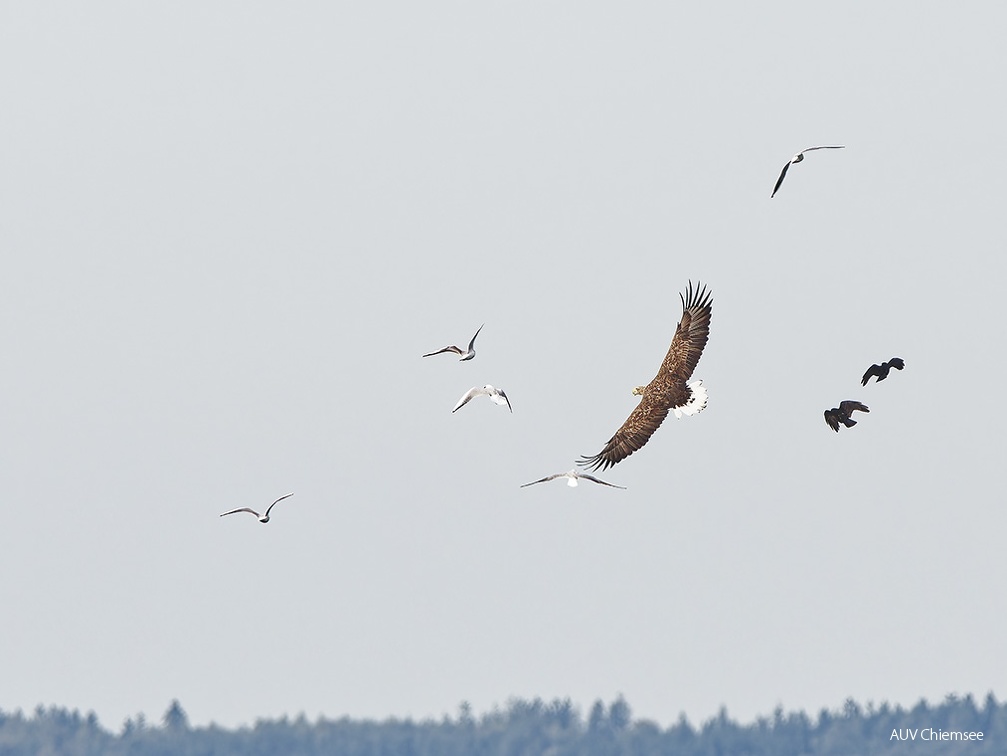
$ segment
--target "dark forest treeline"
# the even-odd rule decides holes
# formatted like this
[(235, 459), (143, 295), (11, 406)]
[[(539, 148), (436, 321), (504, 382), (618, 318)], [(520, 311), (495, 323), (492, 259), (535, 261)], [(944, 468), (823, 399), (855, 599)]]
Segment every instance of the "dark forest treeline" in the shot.
[[(853, 754), (907, 754), (988, 756), (1007, 754), (1007, 703), (999, 705), (991, 692), (980, 706), (970, 697), (951, 696), (935, 707), (922, 700), (910, 710), (888, 704), (860, 706), (850, 698), (841, 711), (822, 710), (814, 721), (803, 712), (786, 713), (779, 707), (772, 716), (744, 726), (730, 719), (725, 711), (696, 728), (684, 718), (664, 729), (651, 722), (632, 719), (630, 708), (621, 697), (607, 706), (598, 700), (585, 718), (569, 700), (514, 700), (505, 708), (474, 718), (467, 704), (461, 706), (458, 716), (437, 721), (321, 719), (313, 723), (304, 718), (258, 721), (254, 727), (228, 730), (215, 726), (192, 728), (179, 702), (172, 702), (159, 726), (149, 726), (141, 716), (126, 721), (118, 734), (102, 729), (95, 715), (39, 706), (31, 716), (0, 712), (0, 756), (231, 756), (312, 756), (319, 754), (346, 756), (633, 756), (849, 756)], [(982, 741), (923, 741), (930, 731), (983, 732)], [(892, 739), (894, 731), (909, 739), (905, 740)]]

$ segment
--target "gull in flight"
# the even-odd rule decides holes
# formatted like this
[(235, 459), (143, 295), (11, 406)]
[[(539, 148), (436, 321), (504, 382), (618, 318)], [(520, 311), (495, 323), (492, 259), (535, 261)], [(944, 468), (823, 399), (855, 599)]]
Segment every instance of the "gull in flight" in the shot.
[(460, 355), (460, 361), (465, 361), (473, 359), (476, 353), (474, 349), (474, 345), (476, 338), (484, 325), (482, 324), (470, 341), (467, 349), (463, 350), (457, 346), (453, 345), (447, 346), (437, 351), (422, 355), (423, 357), (427, 357), (447, 352), (454, 353)]
[(844, 148), (844, 145), (836, 146), (816, 146), (807, 148), (796, 154), (785, 164), (771, 194), (771, 198), (776, 194), (782, 184), (790, 166), (804, 160), (804, 154), (807, 152), (822, 149), (837, 149)]
[(508, 398), (503, 390), (488, 384), (482, 387), (473, 387), (464, 394), (451, 412), (455, 412), (477, 396), (484, 395), (488, 396), (495, 404), (508, 406), (511, 412), (513, 411)]
[(268, 523), (270, 519), (270, 512), (275, 504), (293, 495), (293, 493), (289, 493), (277, 499), (266, 509), (265, 513), (261, 515), (253, 509), (247, 507), (239, 508), (220, 514), (221, 517), (240, 512), (247, 512), (252, 514), (262, 523)]
[(588, 474), (580, 472), (575, 468), (567, 472), (554, 474), (532, 482), (518, 486), (523, 488), (540, 483), (547, 482), (560, 478), (566, 478), (568, 487), (574, 487), (578, 486), (578, 479), (585, 479), (595, 483), (620, 489), (625, 490), (626, 487), (620, 486), (606, 482)]

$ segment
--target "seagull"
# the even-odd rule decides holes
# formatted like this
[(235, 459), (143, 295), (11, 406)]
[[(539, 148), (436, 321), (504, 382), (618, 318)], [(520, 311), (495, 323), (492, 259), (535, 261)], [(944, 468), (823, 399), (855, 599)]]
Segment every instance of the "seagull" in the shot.
[(837, 149), (844, 148), (844, 145), (836, 146), (821, 146), (809, 147), (794, 155), (784, 166), (773, 190), (771, 198), (776, 194), (782, 184), (790, 165), (798, 163), (804, 160), (804, 153), (815, 150), (824, 149)]
[(504, 391), (488, 384), (482, 387), (474, 387), (467, 391), (461, 398), (452, 411), (452, 414), (462, 407), (475, 397), (481, 395), (487, 395), (495, 404), (502, 405), (506, 404), (512, 413), (513, 411), (508, 398)]
[(871, 376), (877, 376), (877, 382), (884, 380), (888, 375), (892, 367), (900, 371), (905, 367), (905, 363), (903, 359), (894, 356), (892, 359), (879, 365), (874, 363), (865, 373), (862, 379), (862, 385), (866, 386)]
[(460, 361), (465, 361), (473, 359), (476, 353), (474, 349), (474, 345), (476, 338), (484, 324), (479, 327), (469, 343), (468, 348), (464, 351), (457, 346), (451, 345), (430, 353), (421, 356), (427, 357), (447, 352), (454, 353), (460, 355)]
[(268, 523), (270, 519), (270, 512), (275, 504), (293, 495), (293, 493), (289, 493), (275, 500), (266, 510), (264, 514), (261, 515), (253, 509), (247, 507), (239, 508), (220, 514), (221, 517), (240, 512), (247, 512), (256, 516), (261, 523)]
[(857, 410), (869, 413), (868, 407), (860, 402), (851, 400), (847, 400), (840, 403), (839, 408), (833, 408), (824, 412), (825, 421), (832, 429), (838, 433), (840, 423), (849, 428), (857, 424), (857, 421), (852, 419), (851, 414)]
[(554, 474), (533, 482), (519, 486), (523, 488), (540, 483), (547, 482), (560, 478), (567, 478), (567, 485), (570, 487), (578, 487), (578, 479), (586, 479), (592, 482), (624, 490), (626, 487), (620, 486), (606, 482), (588, 474), (580, 472), (575, 468), (567, 472)]

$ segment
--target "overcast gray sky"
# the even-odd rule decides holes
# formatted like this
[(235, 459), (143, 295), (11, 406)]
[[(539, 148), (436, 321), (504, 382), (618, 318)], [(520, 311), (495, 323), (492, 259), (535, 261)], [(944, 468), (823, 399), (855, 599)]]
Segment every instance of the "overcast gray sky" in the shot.
[[(439, 717), (467, 699), (479, 713), (514, 696), (570, 697), (582, 706), (623, 693), (638, 717), (705, 720), (722, 704), (744, 721), (780, 705), (815, 712), (853, 698), (909, 704), (951, 692), (1007, 695), (1002, 401), (1005, 357), (1006, 8), (1003, 3), (706, 4), (565, 2), (209, 3), (11, 2), (0, 5), (0, 482), (4, 520), (0, 532), (0, 709), (53, 704), (95, 711), (110, 728), (139, 711), (157, 718), (177, 696), (194, 722), (232, 726), (283, 715)], [(629, 489), (518, 485), (571, 467), (576, 456), (597, 453), (635, 405), (631, 389), (652, 379), (670, 343), (688, 279), (710, 285), (714, 302), (710, 339), (697, 371), (711, 397), (702, 415), (666, 422), (645, 448), (603, 476)], [(821, 413), (846, 398), (871, 406), (854, 430), (832, 433)], [(463, 391), (487, 382), (507, 390), (514, 414), (481, 399), (451, 415)], [(879, 385), (859, 386), (865, 368), (898, 354), (908, 367)], [(484, 322), (474, 361), (419, 355), (467, 339)], [(769, 198), (780, 168), (795, 151), (819, 143), (847, 149), (812, 153)], [(240, 506), (262, 507), (289, 490), (268, 524), (218, 513)]]

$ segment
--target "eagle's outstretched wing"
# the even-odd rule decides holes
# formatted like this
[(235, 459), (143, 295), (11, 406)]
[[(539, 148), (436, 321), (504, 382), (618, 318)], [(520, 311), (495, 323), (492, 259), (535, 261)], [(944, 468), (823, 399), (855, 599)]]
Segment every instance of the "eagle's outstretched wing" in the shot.
[(686, 294), (682, 297), (683, 313), (667, 354), (657, 375), (644, 389), (642, 399), (621, 427), (598, 454), (580, 459), (577, 464), (595, 470), (605, 470), (643, 447), (664, 420), (671, 408), (684, 406), (692, 398), (692, 391), (686, 383), (695, 369), (708, 339), (712, 308), (712, 297), (705, 287), (694, 289), (690, 281)]
[(648, 393), (660, 380), (662, 387), (678, 383), (684, 384), (691, 376), (696, 367), (708, 340), (712, 308), (711, 294), (704, 288), (694, 291), (690, 280), (686, 296), (680, 295), (683, 307), (683, 314), (663, 363), (657, 375), (647, 387)]
[(652, 397), (645, 394), (640, 402), (617, 432), (605, 445), (601, 452), (591, 457), (583, 457), (577, 462), (581, 466), (590, 469), (603, 471), (616, 464), (644, 446), (666, 417), (671, 407), (657, 397)]

